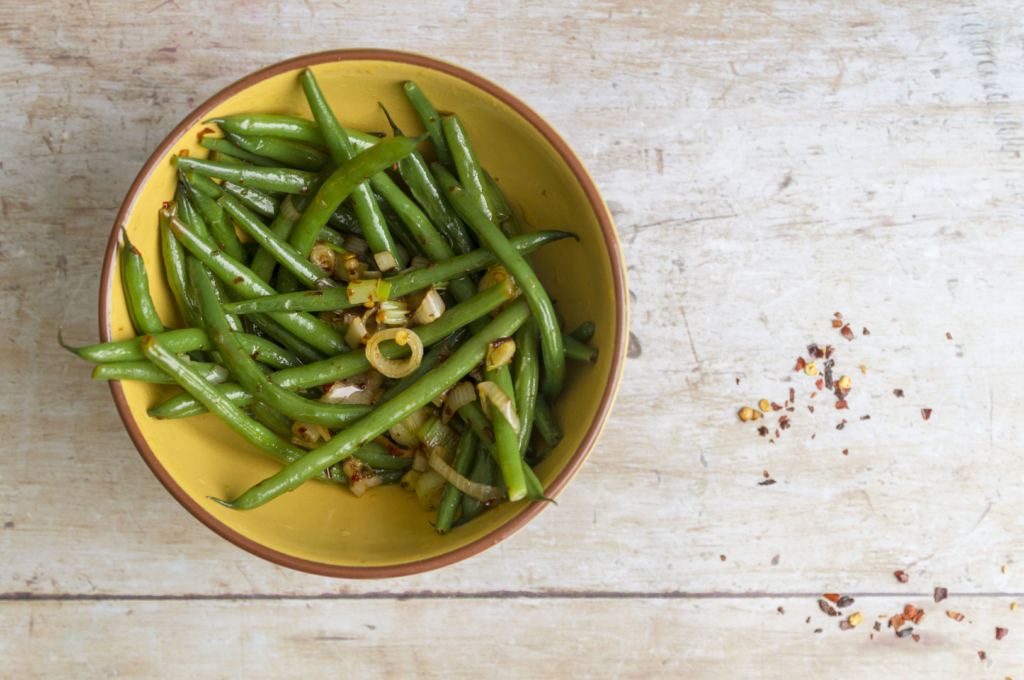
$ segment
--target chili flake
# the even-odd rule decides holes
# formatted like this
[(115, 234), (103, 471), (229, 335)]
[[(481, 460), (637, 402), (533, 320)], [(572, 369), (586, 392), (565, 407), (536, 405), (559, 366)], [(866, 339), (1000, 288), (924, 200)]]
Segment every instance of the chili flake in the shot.
[(843, 451), (843, 455), (848, 455), (849, 451), (849, 449), (844, 449)]
[(841, 609), (846, 608), (852, 605), (855, 601), (853, 597), (845, 596), (840, 598), (836, 603), (837, 607)]
[(909, 581), (909, 577), (903, 570), (898, 570), (894, 572), (895, 577), (898, 579), (900, 583), (906, 583)]
[(918, 614), (918, 609), (914, 606), (908, 603), (905, 607), (903, 614), (903, 618), (906, 620), (912, 620)]
[(948, 592), (946, 588), (936, 587), (934, 593), (934, 601), (937, 603), (948, 598)]
[(902, 389), (894, 389), (894, 395), (899, 398), (903, 398), (904, 397), (904, 393)]
[(761, 399), (758, 405), (761, 411), (767, 413), (770, 409), (770, 405), (767, 399)]
[(866, 367), (865, 365), (861, 365), (860, 370), (861, 368), (862, 374), (866, 374)]
[(850, 329), (848, 324), (842, 328), (841, 332), (844, 338), (851, 342), (855, 337), (853, 331)]
[(769, 431), (765, 426), (762, 426), (758, 428), (758, 432), (762, 437), (768, 435)]
[(806, 363), (802, 356), (797, 358), (796, 364), (795, 371), (798, 372), (804, 369)]
[(881, 630), (881, 623), (876, 621), (874, 624), (874, 629), (877, 633), (878, 632)]
[(807, 407), (812, 414), (814, 413), (814, 407), (810, 405)]
[(902, 638), (906, 637), (912, 634), (913, 630), (914, 629), (909, 627), (899, 631), (896, 633), (897, 637)]
[(839, 328), (843, 326), (843, 324), (841, 320), (833, 320), (832, 323), (832, 327), (835, 328)]
[(979, 651), (978, 654), (980, 660), (985, 660), (986, 658), (986, 653), (983, 651)]
[(855, 626), (847, 620), (844, 620), (840, 622), (839, 626), (841, 630), (846, 631), (851, 629)]
[(836, 616), (838, 615), (836, 611), (827, 601), (823, 599), (819, 599), (819, 606), (820, 610), (829, 616)]
[(889, 622), (889, 626), (897, 630), (905, 623), (903, 616), (898, 614), (890, 618)]
[(952, 337), (950, 333), (948, 331), (946, 334), (947, 339), (952, 340)]
[(865, 326), (862, 331), (862, 334), (866, 336), (871, 334), (870, 333), (869, 331)]
[(866, 420), (870, 420), (870, 415), (865, 415), (860, 417), (860, 420), (864, 421)]
[(757, 483), (761, 486), (765, 486), (774, 485), (777, 481), (770, 479)]
[(932, 409), (921, 409), (922, 416), (925, 421), (929, 420), (932, 412)]
[(833, 603), (837, 603), (842, 597), (838, 594), (824, 594), (824, 598), (828, 600)]
[(818, 370), (815, 362), (811, 362), (805, 366), (804, 370), (806, 374), (810, 376), (814, 376), (818, 374)]
[(965, 618), (963, 614), (951, 611), (947, 611), (947, 617), (954, 619), (958, 622), (962, 622)]
[(920, 640), (920, 635), (919, 635), (915, 633), (911, 635), (912, 638), (917, 644)]
[(1003, 628), (997, 627), (995, 635), (997, 640), (1002, 640), (1008, 633), (1008, 628)]
[(838, 410), (847, 409), (849, 408), (847, 402), (844, 400), (839, 400), (836, 405), (836, 409)]

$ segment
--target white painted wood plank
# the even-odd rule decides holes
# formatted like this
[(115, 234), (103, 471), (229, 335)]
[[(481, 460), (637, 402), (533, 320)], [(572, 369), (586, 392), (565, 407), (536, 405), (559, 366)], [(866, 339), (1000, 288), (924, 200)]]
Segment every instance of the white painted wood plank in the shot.
[[(1018, 678), (1024, 661), (1015, 628), (1001, 641), (995, 641), (995, 623), (1012, 620), (1006, 599), (974, 597), (957, 603), (967, 618), (960, 624), (944, 615), (945, 607), (919, 602), (929, 615), (915, 630), (922, 639), (898, 638), (877, 615), (891, 616), (907, 604), (903, 599), (860, 598), (849, 612), (860, 611), (866, 621), (852, 631), (840, 631), (836, 618), (826, 618), (812, 599), (692, 600), (571, 600), (567, 599), (439, 600), (145, 601), (0, 603), (0, 648), (6, 661), (0, 676), (23, 678), (92, 677), (150, 678), (215, 677), (279, 678), (297, 676), (417, 678), (743, 678), (753, 680), (801, 677), (849, 679), (888, 677), (902, 668), (921, 678)], [(873, 631), (874, 621), (882, 621), (882, 632)]]
[[(0, 78), (10, 103), (0, 112), (3, 184), (0, 229), (0, 325), (5, 339), (0, 416), (6, 451), (0, 459), (0, 592), (128, 594), (291, 594), (442, 591), (807, 592), (842, 586), (858, 593), (893, 590), (892, 570), (906, 568), (915, 587), (942, 585), (961, 592), (1021, 591), (1022, 476), (1018, 416), (1021, 406), (1021, 192), (1022, 14), (1010, 2), (979, 9), (913, 4), (676, 4), (572, 6), (566, 3), (456, 3), (441, 13), (423, 4), (314, 10), (303, 4), (166, 3), (148, 14), (128, 4), (98, 1), (52, 9), (5, 2)], [(597, 451), (557, 507), (494, 551), (443, 572), (384, 583), (340, 583), (279, 570), (225, 544), (187, 516), (153, 480), (124, 435), (105, 389), (53, 342), (58, 322), (76, 339), (93, 339), (100, 256), (118, 203), (151, 147), (200, 100), (255, 67), (301, 52), (369, 42), (433, 54), (477, 70), (524, 98), (561, 131), (589, 165), (617, 218), (634, 295), (633, 330), (644, 352), (628, 364), (619, 404)], [(852, 372), (851, 414), (873, 417), (836, 432), (838, 413), (825, 407), (808, 414), (809, 380), (790, 372), (797, 353), (810, 341), (841, 343), (838, 365)], [(790, 386), (800, 389), (793, 427), (773, 446), (736, 421), (735, 410), (764, 397), (783, 402)], [(828, 324), (834, 310), (873, 333), (846, 344)], [(766, 469), (779, 484), (758, 487)]]

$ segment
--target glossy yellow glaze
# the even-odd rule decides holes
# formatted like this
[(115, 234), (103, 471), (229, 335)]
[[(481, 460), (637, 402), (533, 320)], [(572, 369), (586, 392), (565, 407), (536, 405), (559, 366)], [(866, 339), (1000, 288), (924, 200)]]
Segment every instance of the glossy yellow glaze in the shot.
[[(532, 227), (571, 230), (582, 236), (580, 244), (568, 239), (534, 254), (535, 267), (567, 321), (568, 331), (587, 319), (596, 321), (595, 345), (606, 348), (595, 365), (570, 362), (565, 392), (554, 408), (565, 433), (563, 442), (537, 469), (541, 481), (548, 485), (572, 457), (593, 420), (610, 375), (611, 344), (615, 334), (615, 305), (611, 264), (594, 211), (563, 158), (530, 124), (504, 103), (464, 81), (437, 71), (398, 63), (361, 61), (328, 63), (313, 69), (342, 124), (366, 131), (391, 131), (376, 102), (383, 102), (406, 134), (419, 133), (422, 129), (400, 86), (405, 80), (415, 80), (441, 111), (457, 111), (465, 122), (481, 160)], [(432, 530), (433, 513), (420, 510), (415, 496), (396, 487), (377, 488), (358, 500), (345, 489), (312, 482), (262, 508), (247, 512), (229, 510), (206, 499), (210, 495), (231, 499), (280, 468), (278, 464), (244, 442), (210, 414), (182, 421), (158, 421), (147, 417), (146, 411), (176, 392), (179, 388), (126, 382), (122, 385), (133, 415), (159, 461), (181, 487), (223, 523), (256, 542), (282, 553), (328, 565), (372, 566), (408, 563), (449, 552), (488, 534), (526, 508), (525, 502), (503, 505), (445, 537)], [(170, 162), (161, 162), (142, 189), (126, 223), (130, 238), (146, 258), (153, 298), (167, 326), (183, 326), (165, 281), (160, 258), (157, 211), (163, 201), (172, 200), (176, 179)], [(210, 114), (273, 113), (312, 117), (299, 84), (297, 70), (262, 81), (229, 100)], [(115, 340), (133, 336), (118, 280), (114, 280), (110, 326)], [(173, 150), (186, 150), (196, 157), (207, 157), (196, 136), (205, 126), (199, 123), (186, 133)]]

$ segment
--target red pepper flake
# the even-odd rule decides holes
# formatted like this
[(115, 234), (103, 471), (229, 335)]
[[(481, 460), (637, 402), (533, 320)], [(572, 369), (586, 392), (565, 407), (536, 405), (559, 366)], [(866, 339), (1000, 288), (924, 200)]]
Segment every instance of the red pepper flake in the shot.
[(834, 312), (834, 317), (841, 320), (843, 317), (843, 316), (840, 312), (836, 312), (835, 314)]
[(814, 413), (814, 407), (810, 405), (807, 407), (812, 414)]
[(838, 594), (824, 594), (824, 597), (828, 600), (833, 603), (837, 603), (840, 599), (841, 596)]
[(740, 383), (740, 379), (738, 378), (734, 379), (736, 380), (736, 385), (739, 385)]
[(835, 328), (839, 328), (843, 326), (843, 324), (841, 320), (832, 320), (832, 327)]
[(898, 631), (899, 629), (905, 622), (901, 614), (897, 614), (889, 619), (889, 626), (897, 630)]
[(870, 420), (870, 415), (865, 415), (860, 417), (860, 420), (864, 421), (866, 420)]
[(726, 557), (724, 554), (720, 556), (720, 560), (723, 562), (725, 562), (727, 558)]
[(769, 442), (771, 444), (775, 444), (775, 443), (773, 439), (770, 439)]
[(243, 277), (237, 277), (234, 279), (234, 283), (239, 284), (243, 282)]
[(824, 387), (824, 382), (821, 378), (817, 380), (815, 384), (818, 390), (822, 390)]
[(796, 408), (791, 406), (786, 409), (786, 411), (790, 412), (794, 412)]
[(781, 436), (780, 433), (780, 432), (777, 428), (775, 431), (775, 437), (778, 438)]
[(190, 153), (188, 149), (183, 149), (178, 152), (178, 156), (181, 157), (189, 157)]
[(1008, 633), (1008, 628), (1003, 628), (997, 627), (995, 635), (997, 640), (1002, 640)]
[(788, 416), (783, 416), (780, 418), (779, 425), (783, 430), (788, 429), (792, 426), (788, 419)]
[(849, 449), (844, 449), (842, 453), (844, 454), (842, 455), (848, 455), (849, 451)]
[(950, 333), (948, 331), (946, 334), (947, 339), (952, 340), (952, 337)]
[(816, 634), (822, 633), (823, 631), (823, 629), (819, 628), (817, 629), (815, 629), (814, 632)]
[(894, 389), (894, 395), (899, 398), (903, 398), (904, 397), (904, 393), (902, 389), (896, 388), (898, 389)]
[(814, 439), (816, 436), (816, 434), (812, 434), (811, 439)]
[(777, 608), (777, 609), (780, 614), (785, 614), (785, 611), (783, 607), (781, 606)]
[(932, 412), (932, 409), (921, 409), (921, 413), (924, 420), (929, 420)]
[(762, 426), (758, 428), (758, 432), (763, 438), (763, 436), (767, 436), (769, 432), (768, 428), (764, 426)]
[(778, 411), (784, 408), (776, 403), (772, 402), (771, 407), (773, 411)]
[(834, 608), (824, 599), (820, 599), (818, 600), (820, 610), (825, 613), (829, 616), (838, 616), (838, 614)]
[(911, 636), (916, 643), (918, 643), (920, 640), (920, 635), (919, 635), (915, 633), (911, 635)]
[(903, 618), (906, 620), (913, 620), (917, 615), (919, 610), (911, 604), (906, 604), (903, 614)]
[(162, 207), (165, 209), (169, 209), (170, 205), (170, 203), (166, 201), (162, 203)]
[(844, 620), (839, 623), (840, 630), (846, 631), (849, 630), (853, 628), (853, 625), (848, 622), (849, 621)]
[(909, 580), (909, 576), (905, 572), (901, 570), (894, 571), (894, 576), (898, 579), (900, 583), (907, 583)]
[(862, 330), (862, 335), (866, 336), (871, 334), (870, 333), (870, 332), (865, 326)]
[(806, 363), (803, 357), (798, 357), (796, 362), (795, 371), (797, 372), (801, 371), (806, 367)]
[(946, 588), (936, 587), (934, 593), (934, 601), (937, 603), (948, 598), (948, 592)]
[(874, 629), (876, 632), (880, 632), (881, 628), (881, 626), (880, 622), (876, 621), (874, 624)]
[(215, 132), (212, 128), (207, 127), (197, 133), (197, 137), (200, 143), (207, 134), (211, 134)]
[(763, 476), (766, 478), (770, 477), (770, 476), (767, 470), (764, 470), (763, 472)]
[(761, 486), (766, 486), (773, 485), (777, 482), (776, 481), (771, 479), (767, 479), (769, 480), (762, 481), (757, 484)]
[(841, 332), (844, 338), (851, 342), (855, 337), (852, 329), (850, 329), (848, 324), (842, 328)]
[(794, 403), (795, 405), (795, 389), (791, 387), (789, 391), (790, 393), (790, 400), (789, 398), (790, 403)]
[(826, 348), (824, 358), (829, 359), (830, 359), (835, 350), (834, 349), (830, 344)]
[(839, 400), (836, 404), (836, 409), (838, 410), (847, 409), (849, 408), (847, 402), (844, 400)]

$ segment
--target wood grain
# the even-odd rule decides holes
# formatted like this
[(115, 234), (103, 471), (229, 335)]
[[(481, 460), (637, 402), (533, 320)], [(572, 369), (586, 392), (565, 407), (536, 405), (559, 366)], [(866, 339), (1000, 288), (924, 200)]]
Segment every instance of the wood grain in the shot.
[[(1021, 315), (1024, 111), (1024, 28), (1020, 3), (770, 2), (563, 2), (330, 4), (70, 1), (52, 5), (0, 1), (0, 85), (8, 103), (0, 112), (0, 363), (0, 524), (0, 652), (16, 661), (12, 677), (67, 675), (80, 662), (93, 674), (182, 677), (190, 649), (216, 674), (236, 673), (241, 662), (266, 675), (301, 657), (312, 671), (341, 657), (369, 670), (370, 657), (332, 651), (343, 645), (379, 645), (392, 675), (442, 674), (439, 659), (460, 656), (449, 640), (515, 639), (525, 657), (498, 651), (462, 668), (464, 675), (537, 676), (556, 661), (581, 676), (610, 674), (605, 659), (626, 659), (617, 676), (791, 677), (793, 667), (815, 676), (852, 677), (908, 661), (929, 677), (1013, 677), (1014, 668), (976, 660), (1007, 609), (1005, 594), (1020, 597), (1024, 513), (1020, 418), (1024, 382)], [(119, 202), (149, 150), (198, 102), (252, 69), (307, 51), (369, 45), (423, 52), (464, 65), (503, 85), (546, 117), (583, 157), (614, 213), (627, 261), (638, 356), (628, 362), (618, 404), (596, 452), (560, 500), (521, 533), (479, 557), (440, 572), (379, 583), (336, 582), (285, 571), (227, 545), (189, 517), (154, 480), (126, 438), (104, 386), (89, 381), (89, 369), (55, 345), (56, 327), (81, 344), (95, 340), (99, 261)], [(926, 594), (939, 584), (978, 603), (977, 637), (927, 635), (919, 645), (870, 645), (861, 630), (815, 637), (775, 612), (777, 594), (792, 594), (811, 615), (817, 592)], [(810, 342), (837, 345), (836, 370), (854, 379), (847, 412), (792, 367)], [(762, 439), (735, 411), (765, 398), (781, 403), (797, 393), (792, 428)], [(423, 647), (382, 643), (381, 631), (424, 630)], [(378, 627), (378, 638), (315, 642), (316, 635), (353, 635), (363, 620)], [(830, 324), (838, 310), (857, 332), (849, 343)], [(1020, 644), (1012, 634), (1000, 644), (1021, 674)], [(522, 625), (514, 639), (501, 626), (510, 619)], [(103, 598), (152, 597), (181, 599), (128, 602)], [(892, 578), (896, 568), (912, 576), (905, 587)], [(556, 600), (499, 597), (508, 591)], [(626, 593), (639, 599), (586, 599)], [(319, 601), (340, 595), (372, 599)]]

